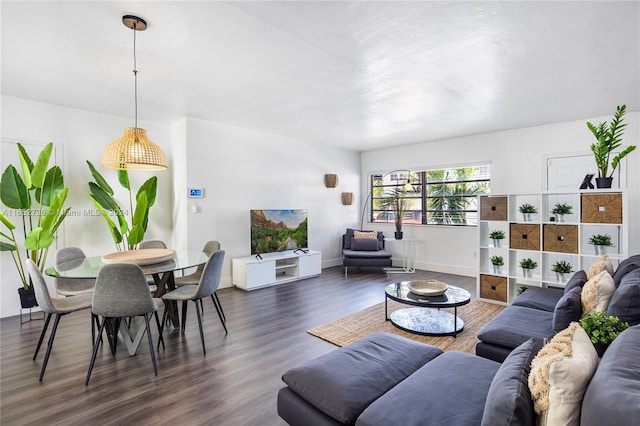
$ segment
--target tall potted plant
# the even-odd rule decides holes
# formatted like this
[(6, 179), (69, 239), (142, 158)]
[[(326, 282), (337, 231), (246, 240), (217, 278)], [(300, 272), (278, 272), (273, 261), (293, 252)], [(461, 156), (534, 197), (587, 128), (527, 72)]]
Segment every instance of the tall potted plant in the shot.
[(597, 140), (597, 143), (593, 143), (590, 147), (594, 157), (598, 171), (598, 178), (596, 178), (596, 184), (598, 188), (611, 188), (613, 178), (613, 174), (620, 161), (631, 152), (636, 149), (636, 145), (630, 145), (619, 153), (611, 158), (612, 153), (621, 146), (624, 129), (627, 123), (623, 123), (626, 105), (617, 106), (614, 117), (610, 123), (602, 122), (597, 125), (587, 122), (587, 126)]
[[(29, 308), (36, 305), (31, 281), (25, 270), (24, 263), (27, 258), (33, 260), (40, 270), (44, 270), (49, 248), (53, 243), (55, 234), (71, 208), (64, 208), (68, 191), (64, 184), (62, 170), (57, 166), (48, 167), (53, 148), (52, 142), (46, 145), (33, 163), (23, 145), (17, 144), (22, 176), (14, 165), (10, 165), (4, 170), (0, 184), (0, 199), (7, 210), (0, 212), (0, 220), (6, 231), (0, 233), (0, 251), (10, 251), (22, 285), (18, 290), (23, 308)], [(9, 217), (18, 217), (18, 227)], [(22, 236), (16, 236), (16, 228), (21, 230)]]
[[(149, 211), (155, 202), (157, 189), (157, 177), (153, 176), (145, 181), (138, 190), (135, 197), (136, 203), (134, 208), (131, 187), (127, 170), (118, 170), (118, 181), (122, 187), (128, 190), (131, 216), (131, 224), (130, 226), (124, 211), (113, 197), (114, 191), (103, 176), (97, 171), (91, 162), (87, 161), (88, 166), (95, 181), (89, 183), (90, 193), (89, 197), (105, 219), (107, 223), (118, 252), (119, 251), (136, 249), (142, 240), (147, 229)], [(111, 218), (110, 214), (116, 215), (115, 221)]]
[(390, 209), (394, 212), (394, 218), (396, 231), (394, 234), (395, 238), (399, 240), (403, 238), (403, 234), (402, 230), (403, 220), (409, 208), (409, 201), (404, 197), (406, 190), (403, 188), (394, 188), (385, 200), (384, 205), (385, 208)]

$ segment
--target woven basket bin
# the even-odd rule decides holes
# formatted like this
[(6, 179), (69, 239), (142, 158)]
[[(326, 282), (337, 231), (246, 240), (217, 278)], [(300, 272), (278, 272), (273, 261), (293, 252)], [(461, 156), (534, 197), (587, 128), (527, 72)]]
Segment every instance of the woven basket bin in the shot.
[(507, 197), (489, 196), (482, 196), (481, 199), (481, 215), (480, 213), (481, 220), (494, 221), (507, 221), (507, 210), (508, 202)]
[(540, 224), (511, 223), (510, 226), (510, 248), (514, 249), (518, 249), (540, 251)]
[(581, 199), (581, 223), (596, 223), (619, 224), (623, 223), (622, 210), (622, 194), (618, 193), (614, 194), (582, 194)]
[(578, 254), (578, 225), (553, 225), (545, 224), (543, 230), (543, 250), (551, 252), (571, 253)]

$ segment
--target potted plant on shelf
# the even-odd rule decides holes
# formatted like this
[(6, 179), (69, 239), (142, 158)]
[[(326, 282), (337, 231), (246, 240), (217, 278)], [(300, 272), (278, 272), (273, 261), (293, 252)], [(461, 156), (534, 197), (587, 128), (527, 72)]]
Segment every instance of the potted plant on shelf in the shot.
[(594, 346), (600, 358), (603, 355), (610, 343), (614, 341), (620, 333), (630, 326), (628, 323), (620, 321), (618, 317), (612, 316), (607, 316), (605, 312), (595, 311), (582, 317), (579, 322), (581, 326), (585, 331), (594, 345)]
[(533, 215), (538, 212), (537, 211), (536, 207), (531, 204), (527, 203), (523, 203), (518, 209), (523, 215), (523, 220), (527, 222), (532, 221), (533, 221)]
[(537, 266), (537, 262), (530, 258), (527, 258), (520, 260), (519, 264), (523, 271), (523, 276), (526, 278), (532, 278), (533, 272), (533, 271)]
[(553, 264), (551, 270), (556, 273), (556, 277), (558, 282), (562, 283), (568, 281), (568, 274), (572, 273), (573, 271), (572, 265), (568, 261), (560, 260)]
[(491, 257), (490, 261), (493, 266), (493, 269), (494, 273), (498, 274), (502, 274), (502, 268), (504, 264), (504, 260), (502, 256), (496, 255), (495, 255)]
[(494, 247), (502, 247), (502, 240), (505, 239), (506, 235), (504, 231), (502, 230), (494, 230), (490, 232), (489, 237), (489, 238), (493, 240), (493, 243)]
[(554, 215), (557, 222), (566, 222), (566, 215), (572, 214), (573, 210), (572, 209), (572, 205), (565, 203), (557, 203), (550, 212)]
[[(62, 170), (57, 166), (47, 167), (54, 147), (52, 143), (46, 144), (39, 154), (34, 164), (23, 146), (19, 142), (17, 146), (21, 165), (22, 177), (14, 165), (10, 165), (4, 170), (0, 184), (0, 198), (6, 209), (0, 213), (0, 220), (7, 231), (1, 232), (0, 251), (10, 251), (22, 285), (18, 290), (22, 308), (30, 308), (37, 305), (31, 281), (23, 263), (28, 258), (34, 261), (40, 270), (44, 269), (49, 248), (53, 244), (56, 233), (71, 208), (64, 208), (68, 191), (64, 184)], [(9, 218), (14, 215), (20, 222), (18, 226)], [(16, 227), (22, 231), (22, 237), (15, 236)]]
[(598, 255), (602, 255), (607, 253), (607, 248), (613, 245), (611, 236), (607, 234), (596, 234), (589, 237), (588, 243), (594, 246), (595, 252)]
[[(596, 126), (589, 122), (585, 123), (597, 140), (597, 143), (593, 143), (590, 147), (594, 157), (598, 171), (598, 178), (596, 178), (596, 184), (597, 188), (611, 188), (613, 178), (613, 174), (620, 161), (631, 152), (636, 149), (635, 145), (629, 146), (616, 155), (611, 158), (612, 153), (621, 146), (624, 129), (626, 125), (623, 121), (626, 110), (626, 105), (617, 106), (614, 117), (610, 123), (602, 122)], [(611, 159), (611, 167), (609, 170), (609, 163)]]

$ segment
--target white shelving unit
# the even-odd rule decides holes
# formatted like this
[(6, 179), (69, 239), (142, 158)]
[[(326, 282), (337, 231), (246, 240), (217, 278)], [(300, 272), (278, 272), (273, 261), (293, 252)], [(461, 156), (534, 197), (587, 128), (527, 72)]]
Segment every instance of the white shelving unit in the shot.
[(321, 252), (309, 250), (307, 253), (290, 251), (275, 253), (262, 254), (262, 259), (252, 256), (233, 258), (232, 263), (233, 285), (246, 290), (252, 290), (320, 275), (321, 271)]
[[(508, 304), (516, 297), (520, 286), (558, 287), (563, 289), (565, 282), (559, 282), (551, 268), (555, 262), (562, 260), (569, 262), (575, 271), (588, 269), (592, 262), (599, 257), (588, 241), (593, 234), (609, 234), (612, 238), (613, 245), (607, 252), (615, 268), (628, 254), (627, 202), (623, 190), (585, 190), (572, 192), (546, 192), (530, 194), (483, 195), (479, 197), (480, 214), (479, 231), (479, 274), (477, 283), (478, 293), (481, 300), (503, 304)], [(561, 222), (550, 212), (557, 203), (567, 203), (573, 207), (573, 212)], [(525, 278), (518, 262), (525, 258), (532, 258), (538, 265), (531, 278)], [(531, 221), (525, 221), (518, 209), (524, 203), (533, 204), (538, 210)], [(498, 229), (504, 231), (506, 235), (501, 247), (495, 247), (489, 237), (490, 232)], [(494, 273), (490, 260), (495, 254), (504, 258), (503, 274)]]

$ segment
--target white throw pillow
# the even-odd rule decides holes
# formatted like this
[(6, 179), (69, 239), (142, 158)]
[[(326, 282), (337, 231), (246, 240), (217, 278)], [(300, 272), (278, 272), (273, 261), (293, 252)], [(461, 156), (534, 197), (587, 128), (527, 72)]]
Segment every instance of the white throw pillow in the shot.
[(593, 263), (590, 267), (587, 274), (587, 278), (590, 279), (599, 273), (606, 270), (613, 277), (614, 271), (613, 265), (608, 255), (603, 255), (595, 261)]
[(609, 303), (615, 291), (615, 284), (611, 275), (605, 269), (587, 281), (583, 288), (581, 296), (581, 301), (584, 315), (597, 311), (606, 313), (608, 308)]
[(534, 408), (539, 417), (538, 425), (549, 425), (578, 426), (580, 422), (580, 416), (582, 399), (587, 386), (597, 367), (598, 357), (593, 345), (586, 333), (577, 322), (573, 322), (566, 329), (555, 335), (549, 343), (542, 348), (532, 362), (531, 371), (529, 377), (529, 385), (534, 403)]

